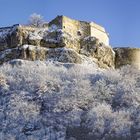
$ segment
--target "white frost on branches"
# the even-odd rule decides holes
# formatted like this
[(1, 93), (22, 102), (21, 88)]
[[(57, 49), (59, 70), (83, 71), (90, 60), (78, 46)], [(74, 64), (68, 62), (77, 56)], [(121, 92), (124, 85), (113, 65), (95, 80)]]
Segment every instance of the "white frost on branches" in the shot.
[(29, 25), (35, 27), (41, 27), (42, 26), (44, 22), (43, 17), (39, 14), (34, 13), (30, 16), (29, 21)]
[(8, 63), (6, 63), (0, 67), (0, 139), (14, 139), (21, 140), (32, 139), (37, 140), (41, 139), (48, 140), (71, 140), (69, 139), (78, 140), (119, 140), (119, 139), (126, 140), (137, 140), (140, 136), (140, 71), (127, 65), (119, 70), (101, 71), (92, 65), (84, 64), (64, 64), (56, 62), (45, 62), (37, 61), (33, 62), (22, 60), (13, 60)]

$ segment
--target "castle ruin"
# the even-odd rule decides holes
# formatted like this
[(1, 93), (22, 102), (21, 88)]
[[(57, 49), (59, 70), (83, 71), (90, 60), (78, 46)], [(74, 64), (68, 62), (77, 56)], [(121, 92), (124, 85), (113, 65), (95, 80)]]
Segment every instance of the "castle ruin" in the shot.
[(1, 64), (10, 60), (15, 59), (39, 60), (56, 59), (61, 62), (74, 63), (82, 63), (82, 57), (85, 56), (92, 59), (99, 67), (106, 68), (118, 68), (124, 65), (134, 65), (140, 68), (140, 48), (111, 48), (109, 45), (109, 36), (106, 32), (104, 28), (97, 24), (92, 22), (80, 21), (69, 18), (65, 16), (58, 16), (48, 23), (43, 25), (43, 27), (39, 27), (25, 26), (17, 24), (10, 27), (4, 27), (0, 28), (0, 64)]
[(70, 34), (74, 37), (77, 37), (84, 38), (88, 36), (95, 37), (100, 41), (98, 42), (105, 44), (105, 45), (109, 45), (109, 37), (108, 33), (106, 33), (105, 29), (101, 26), (93, 22), (88, 22), (75, 20), (67, 17), (65, 16), (58, 16), (48, 24), (50, 25), (48, 26), (55, 25), (57, 26), (65, 32), (69, 33)]

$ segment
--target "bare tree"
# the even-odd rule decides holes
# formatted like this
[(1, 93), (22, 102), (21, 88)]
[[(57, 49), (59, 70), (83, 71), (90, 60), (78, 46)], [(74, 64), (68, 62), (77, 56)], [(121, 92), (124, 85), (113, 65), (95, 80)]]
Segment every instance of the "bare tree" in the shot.
[(42, 26), (44, 22), (43, 17), (39, 14), (34, 13), (30, 16), (29, 21), (29, 25), (35, 27), (41, 27)]

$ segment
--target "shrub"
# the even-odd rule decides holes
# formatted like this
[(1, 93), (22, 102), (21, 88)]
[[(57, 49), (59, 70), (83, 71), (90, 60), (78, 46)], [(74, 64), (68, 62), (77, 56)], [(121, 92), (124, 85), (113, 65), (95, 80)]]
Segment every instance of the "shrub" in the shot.
[(0, 79), (2, 89), (6, 86), (8, 87), (6, 90), (1, 90), (0, 99), (0, 127), (1, 125), (0, 134), (5, 138), (12, 138), (24, 140), (27, 139), (44, 139), (53, 140), (57, 139), (61, 140), (68, 139), (73, 139), (82, 140), (88, 138), (88, 140), (96, 139), (101, 140), (117, 140), (121, 139), (126, 140), (134, 139), (134, 140), (139, 138), (140, 111), (139, 107), (140, 105), (140, 76), (140, 71), (134, 68), (127, 66), (117, 70), (101, 70), (92, 65), (72, 64), (64, 64), (60, 63), (35, 61), (33, 62), (22, 60), (20, 65), (17, 65), (16, 60), (12, 60), (16, 63), (6, 63), (0, 67), (1, 78)]

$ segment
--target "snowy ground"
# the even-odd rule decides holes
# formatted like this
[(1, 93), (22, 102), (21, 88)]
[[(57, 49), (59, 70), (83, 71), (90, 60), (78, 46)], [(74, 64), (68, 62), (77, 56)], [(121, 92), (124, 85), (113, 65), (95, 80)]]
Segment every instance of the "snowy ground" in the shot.
[(0, 68), (0, 140), (138, 140), (140, 137), (140, 71), (129, 66), (125, 66), (119, 70), (99, 70), (96, 66), (87, 63), (83, 64), (67, 64), (37, 61), (33, 62), (20, 60), (12, 60), (11, 62), (3, 64)]

